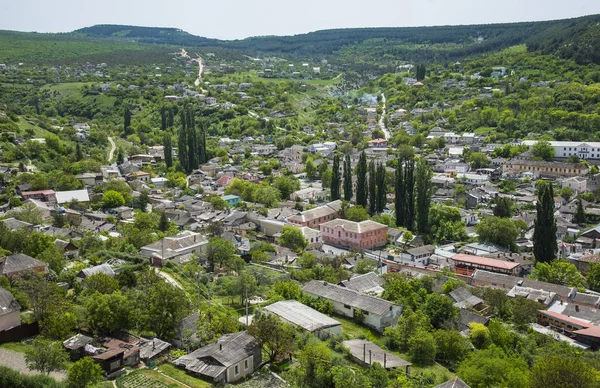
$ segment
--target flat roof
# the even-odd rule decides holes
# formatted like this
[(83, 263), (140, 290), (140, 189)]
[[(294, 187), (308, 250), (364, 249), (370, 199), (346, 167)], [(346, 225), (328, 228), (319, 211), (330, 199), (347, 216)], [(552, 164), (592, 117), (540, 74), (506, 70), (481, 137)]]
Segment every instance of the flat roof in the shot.
[(471, 255), (463, 254), (457, 254), (450, 259), (454, 261), (458, 262), (489, 267), (494, 268), (505, 270), (512, 270), (520, 265), (519, 263), (512, 262), (494, 259)]
[(263, 309), (278, 316), (284, 320), (311, 332), (330, 327), (339, 326), (341, 323), (330, 317), (318, 311), (295, 300), (284, 300), (267, 306)]

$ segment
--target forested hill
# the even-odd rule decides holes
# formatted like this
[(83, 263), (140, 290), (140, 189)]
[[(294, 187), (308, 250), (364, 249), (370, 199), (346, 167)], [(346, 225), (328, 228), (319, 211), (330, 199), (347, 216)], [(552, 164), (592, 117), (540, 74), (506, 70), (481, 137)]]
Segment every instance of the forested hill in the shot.
[(74, 34), (95, 37), (123, 38), (140, 42), (199, 47), (219, 47), (254, 52), (306, 56), (331, 55), (343, 49), (385, 46), (393, 51), (388, 54), (394, 54), (393, 48), (424, 45), (439, 49), (435, 56), (416, 53), (417, 59), (429, 61), (452, 59), (488, 52), (493, 52), (515, 45), (525, 43), (530, 51), (541, 51), (545, 53), (556, 53), (565, 58), (571, 58), (582, 64), (593, 62), (600, 63), (600, 15), (591, 15), (577, 18), (551, 21), (476, 25), (422, 27), (334, 29), (318, 31), (291, 36), (274, 36), (252, 37), (241, 40), (226, 41), (199, 37), (175, 28), (160, 28), (108, 25), (99, 25), (76, 30)]

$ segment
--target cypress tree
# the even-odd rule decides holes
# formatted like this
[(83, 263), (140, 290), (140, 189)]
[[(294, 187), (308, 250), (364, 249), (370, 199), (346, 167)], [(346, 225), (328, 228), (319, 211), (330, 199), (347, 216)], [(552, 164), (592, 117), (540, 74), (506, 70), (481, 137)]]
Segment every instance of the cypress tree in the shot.
[(76, 161), (81, 161), (83, 158), (83, 153), (81, 147), (81, 145), (78, 141), (76, 144), (76, 157), (75, 155)]
[(369, 202), (369, 206), (368, 210), (370, 215), (374, 215), (377, 210), (377, 195), (376, 188), (377, 181), (375, 164), (373, 160), (369, 164), (368, 196)]
[(395, 204), (396, 224), (398, 227), (405, 226), (405, 203), (404, 168), (404, 158), (399, 158), (398, 165), (395, 176)]
[(187, 144), (188, 146), (186, 125), (185, 114), (181, 111), (181, 127), (178, 132), (178, 156), (180, 163), (182, 169), (187, 171), (188, 165), (188, 156)]
[(432, 194), (433, 193), (431, 180), (433, 176), (432, 170), (425, 159), (421, 158), (417, 163), (416, 174), (416, 196), (417, 228), (418, 233), (428, 233), (429, 220), (428, 220)]
[(346, 154), (344, 162), (344, 181), (343, 185), (344, 191), (344, 201), (351, 201), (353, 193), (352, 174), (350, 155)]
[(408, 158), (405, 164), (404, 183), (404, 189), (405, 203), (404, 207), (405, 217), (405, 225), (409, 230), (414, 231), (415, 219), (415, 194), (414, 165), (414, 158)]
[(164, 210), (161, 214), (159, 221), (158, 228), (160, 231), (164, 232), (169, 229), (170, 222), (167, 216), (165, 211)]
[(173, 108), (169, 108), (167, 111), (167, 119), (166, 126), (169, 128), (174, 126), (174, 115)]
[(367, 203), (368, 196), (367, 187), (367, 178), (366, 180), (367, 172), (367, 164), (366, 155), (364, 151), (360, 155), (359, 161), (357, 167), (357, 179), (356, 200), (356, 204), (366, 209), (368, 204)]
[(165, 131), (167, 127), (167, 120), (166, 107), (163, 105), (160, 110), (161, 120), (161, 131)]
[(331, 191), (331, 200), (333, 201), (337, 200), (341, 198), (340, 191), (340, 165), (339, 167), (340, 159), (339, 154), (336, 153), (334, 157), (332, 170), (331, 185), (330, 189)]
[(586, 221), (586, 217), (582, 202), (579, 198), (577, 206), (576, 211), (573, 218), (573, 222), (577, 224), (584, 224)]
[(376, 178), (377, 192), (377, 212), (380, 213), (384, 210), (386, 203), (387, 188), (386, 185), (386, 170), (384, 165), (380, 163), (377, 168)]
[(206, 120), (201, 120), (199, 126), (197, 133), (198, 149), (198, 158), (199, 164), (205, 164), (208, 160), (206, 149), (206, 137), (205, 133), (207, 124), (206, 125)]
[(172, 141), (171, 136), (169, 133), (165, 133), (164, 138), (163, 144), (164, 146), (164, 156), (166, 167), (168, 168), (172, 167)]
[(129, 106), (126, 104), (124, 108), (124, 133), (127, 134), (129, 133), (129, 129), (131, 124), (131, 112)]
[(554, 201), (553, 188), (551, 184), (543, 184), (540, 188), (538, 194), (538, 201), (536, 205), (537, 211), (537, 216), (535, 221), (533, 239), (533, 251), (536, 262), (549, 262), (554, 259), (557, 248), (556, 237), (557, 233), (556, 222), (554, 215)]
[(198, 145), (195, 127), (195, 122), (194, 113), (192, 109), (188, 107), (186, 111), (186, 123), (187, 135), (186, 133), (187, 140), (188, 162), (186, 171), (189, 173), (194, 169), (197, 168), (199, 163), (197, 155)]

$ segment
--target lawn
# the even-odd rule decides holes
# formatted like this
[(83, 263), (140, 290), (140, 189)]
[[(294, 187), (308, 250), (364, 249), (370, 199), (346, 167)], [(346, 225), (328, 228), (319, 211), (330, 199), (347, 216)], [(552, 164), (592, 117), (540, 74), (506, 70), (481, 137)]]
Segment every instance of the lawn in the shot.
[(5, 343), (0, 345), (1, 348), (3, 348), (14, 351), (22, 353), (25, 353), (29, 348), (30, 350), (30, 346), (24, 343), (20, 342), (11, 342), (9, 343)]
[(159, 366), (157, 369), (166, 375), (186, 385), (193, 388), (205, 388), (212, 387), (212, 384), (201, 379), (188, 375), (185, 371), (181, 370), (170, 364), (166, 363)]

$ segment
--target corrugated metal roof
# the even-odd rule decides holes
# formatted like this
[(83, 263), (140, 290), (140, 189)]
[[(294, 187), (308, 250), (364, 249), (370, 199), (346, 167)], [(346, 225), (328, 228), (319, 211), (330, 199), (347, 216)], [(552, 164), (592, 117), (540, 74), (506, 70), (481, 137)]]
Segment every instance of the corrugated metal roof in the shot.
[(0, 316), (11, 313), (15, 311), (19, 311), (21, 307), (10, 292), (4, 288), (0, 288)]
[(313, 295), (318, 296), (363, 310), (373, 314), (381, 315), (390, 310), (394, 306), (400, 306), (385, 300), (375, 297), (366, 295), (354, 290), (349, 289), (322, 281), (312, 280), (303, 287), (303, 291)]
[(295, 300), (287, 300), (274, 303), (265, 307), (265, 310), (278, 316), (284, 320), (312, 332), (321, 329), (341, 325), (341, 323), (330, 317)]

